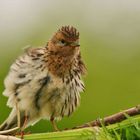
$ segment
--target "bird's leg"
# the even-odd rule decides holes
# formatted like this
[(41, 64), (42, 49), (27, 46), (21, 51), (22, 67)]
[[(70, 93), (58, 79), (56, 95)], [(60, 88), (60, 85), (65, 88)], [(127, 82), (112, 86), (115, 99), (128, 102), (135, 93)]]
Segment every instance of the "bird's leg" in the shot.
[(25, 110), (24, 122), (22, 128), (24, 130), (26, 126), (28, 120), (28, 116), (26, 111)]
[(26, 127), (27, 122), (28, 120), (28, 116), (26, 110), (25, 112), (23, 125), (21, 129), (21, 139), (24, 139), (24, 130)]
[(59, 130), (53, 117), (50, 119), (50, 120), (53, 127), (54, 131), (59, 131)]
[(19, 127), (21, 127), (21, 123), (20, 120), (21, 120), (20, 116), (20, 112), (18, 107), (18, 103), (16, 99), (16, 106), (17, 118), (17, 127), (21, 128)]

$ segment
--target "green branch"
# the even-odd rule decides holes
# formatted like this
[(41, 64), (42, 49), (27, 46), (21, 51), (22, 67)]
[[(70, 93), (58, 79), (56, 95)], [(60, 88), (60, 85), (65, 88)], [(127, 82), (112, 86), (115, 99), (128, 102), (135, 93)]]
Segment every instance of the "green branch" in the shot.
[[(117, 131), (120, 131), (122, 129), (127, 129), (133, 127), (137, 127), (139, 122), (140, 122), (140, 116), (131, 117), (127, 116), (129, 117), (125, 120), (121, 122), (107, 126), (97, 127), (90, 127), (75, 129), (71, 130), (67, 130), (58, 132), (42, 133), (26, 135), (24, 137), (25, 140), (108, 140), (121, 139), (121, 137)], [(114, 133), (113, 135), (111, 134)]]
[[(46, 133), (40, 133), (36, 134), (24, 135), (24, 139), (27, 140), (80, 140), (115, 140), (113, 139), (121, 140), (123, 136), (126, 139), (140, 139), (140, 125), (139, 127), (140, 121), (140, 105), (139, 105), (135, 107), (134, 107), (106, 117), (102, 119), (96, 120), (76, 127), (71, 130), (67, 130), (63, 131)], [(14, 129), (10, 130), (4, 131), (0, 131), (1, 132), (0, 134), (8, 134), (8, 132), (12, 132)]]
[(86, 128), (71, 130), (62, 131), (58, 132), (45, 133), (35, 134), (27, 135), (23, 138), (26, 140), (80, 140), (78, 139), (83, 140), (93, 140), (95, 137), (96, 133), (97, 133), (95, 129), (90, 127), (91, 128)]

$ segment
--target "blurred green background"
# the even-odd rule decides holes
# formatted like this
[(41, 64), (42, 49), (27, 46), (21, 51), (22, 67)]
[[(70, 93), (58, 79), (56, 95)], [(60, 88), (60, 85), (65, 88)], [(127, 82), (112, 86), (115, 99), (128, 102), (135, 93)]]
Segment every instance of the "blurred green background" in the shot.
[[(81, 105), (75, 113), (69, 118), (65, 118), (58, 123), (59, 129), (70, 128), (95, 119), (101, 117), (112, 114), (119, 111), (136, 105), (140, 103), (140, 1), (138, 0), (96, 0), (0, 0), (0, 94), (0, 124), (9, 115), (10, 110), (6, 105), (7, 98), (2, 95), (4, 88), (3, 81), (9, 70), (10, 65), (12, 64), (16, 57), (22, 53), (22, 48), (30, 44), (35, 46), (44, 45), (54, 32), (63, 25), (72, 25), (79, 29), (80, 35), (81, 48), (83, 59), (84, 59), (88, 69), (88, 74), (84, 79), (86, 87), (86, 92), (81, 94)], [(33, 132), (44, 132), (52, 130), (50, 123), (43, 120), (38, 123), (27, 130)]]

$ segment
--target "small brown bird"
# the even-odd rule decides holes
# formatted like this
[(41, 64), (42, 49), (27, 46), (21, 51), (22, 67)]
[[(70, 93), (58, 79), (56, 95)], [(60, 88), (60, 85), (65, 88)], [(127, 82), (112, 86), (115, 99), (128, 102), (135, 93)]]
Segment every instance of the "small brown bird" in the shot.
[(79, 41), (79, 32), (74, 27), (70, 26), (63, 26), (53, 35), (46, 46), (38, 48), (28, 48), (12, 65), (9, 73), (5, 80), (5, 89), (3, 94), (8, 97), (7, 105), (12, 108), (12, 110), (9, 116), (6, 120), (0, 127), (0, 131), (10, 129), (18, 126), (21, 128), (25, 128), (35, 123), (41, 119), (47, 119), (51, 121), (55, 130), (58, 130), (54, 120), (58, 120), (65, 116), (70, 116), (75, 110), (78, 106), (80, 101), (80, 94), (84, 89), (84, 85), (81, 79), (81, 75), (85, 74), (86, 70), (85, 66), (81, 58), (80, 48)]

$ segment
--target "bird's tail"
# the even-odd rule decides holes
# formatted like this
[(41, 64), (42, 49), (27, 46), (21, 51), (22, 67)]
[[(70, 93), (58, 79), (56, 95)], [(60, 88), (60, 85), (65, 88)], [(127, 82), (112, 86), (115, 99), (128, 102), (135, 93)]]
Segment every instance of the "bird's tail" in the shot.
[[(0, 126), (0, 132), (7, 130), (8, 130), (18, 127), (18, 124), (17, 113), (16, 109), (13, 108), (13, 109), (8, 117)], [(20, 126), (23, 126), (25, 118), (24, 113), (25, 112), (20, 112)]]

